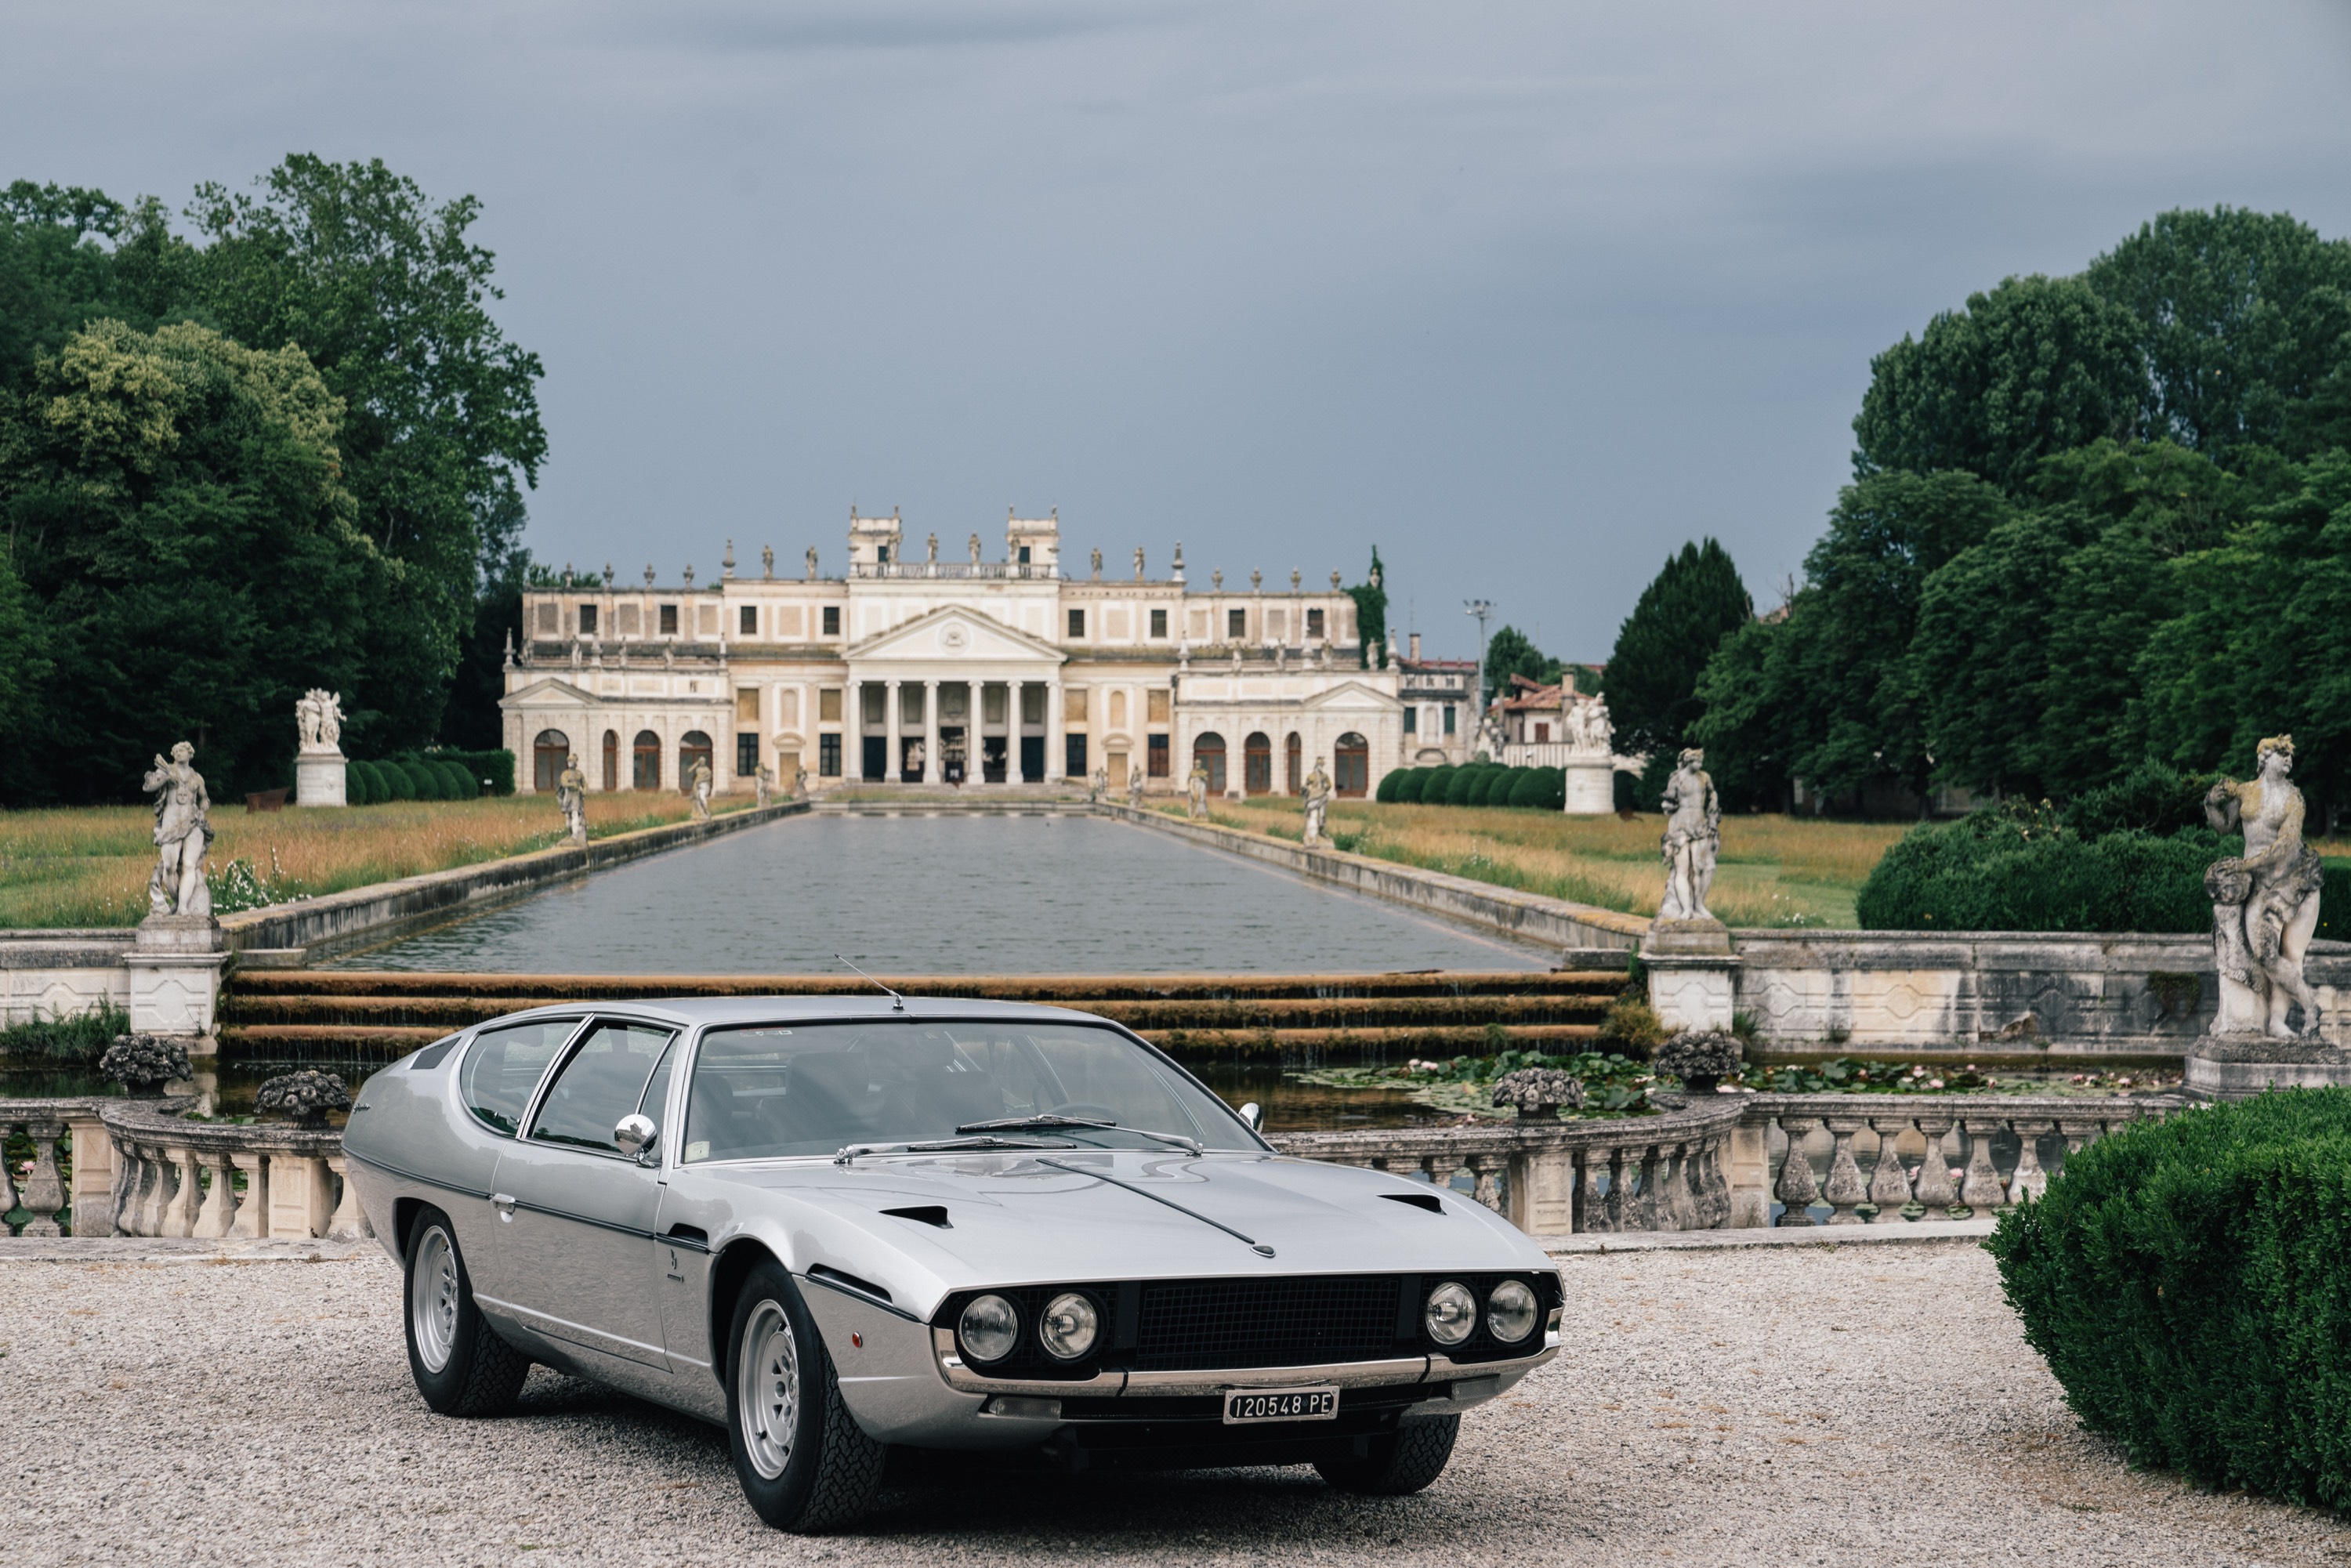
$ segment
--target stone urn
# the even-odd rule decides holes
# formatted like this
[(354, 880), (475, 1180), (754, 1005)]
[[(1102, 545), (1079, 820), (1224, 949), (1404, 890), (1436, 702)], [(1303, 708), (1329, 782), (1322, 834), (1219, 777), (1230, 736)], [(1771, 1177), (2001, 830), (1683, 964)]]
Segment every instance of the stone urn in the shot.
[(340, 1075), (309, 1069), (271, 1077), (263, 1083), (256, 1094), (256, 1107), (263, 1113), (279, 1114), (300, 1127), (323, 1127), (329, 1113), (336, 1110), (347, 1110), (352, 1102)]
[(1491, 1103), (1498, 1108), (1514, 1108), (1520, 1122), (1556, 1121), (1562, 1108), (1580, 1109), (1584, 1098), (1583, 1082), (1566, 1071), (1551, 1069), (1522, 1068), (1505, 1074), (1492, 1086)]
[(1710, 1095), (1717, 1092), (1722, 1080), (1738, 1073), (1743, 1059), (1743, 1045), (1735, 1034), (1719, 1030), (1685, 1030), (1670, 1038), (1655, 1054), (1651, 1066), (1657, 1074), (1676, 1078), (1691, 1095)]
[(99, 1061), (99, 1072), (121, 1083), (131, 1098), (159, 1098), (165, 1095), (171, 1083), (193, 1081), (193, 1069), (184, 1042), (170, 1036), (149, 1033), (131, 1033), (116, 1037)]

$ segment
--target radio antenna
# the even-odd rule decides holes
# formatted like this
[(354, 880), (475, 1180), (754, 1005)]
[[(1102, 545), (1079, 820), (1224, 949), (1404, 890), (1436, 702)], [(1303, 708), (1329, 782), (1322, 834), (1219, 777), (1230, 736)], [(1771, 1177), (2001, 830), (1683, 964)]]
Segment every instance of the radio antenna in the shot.
[(904, 998), (898, 992), (849, 961), (844, 956), (835, 954), (836, 959), (886, 994), (892, 997), (893, 1004), (893, 1012), (903, 1013), (906, 1010)]

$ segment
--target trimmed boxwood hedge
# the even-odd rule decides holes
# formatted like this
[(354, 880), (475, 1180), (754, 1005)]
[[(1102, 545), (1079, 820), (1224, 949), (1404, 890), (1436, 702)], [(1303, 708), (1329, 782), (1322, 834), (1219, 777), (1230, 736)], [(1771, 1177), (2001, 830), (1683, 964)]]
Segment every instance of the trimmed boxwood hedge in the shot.
[(349, 804), (366, 805), (379, 803), (386, 799), (383, 783), (373, 763), (363, 760), (351, 760), (346, 766), (346, 795)]
[(2085, 1425), (2119, 1443), (2134, 1465), (2170, 1467), (2217, 1490), (2240, 1487), (2298, 1502), (2351, 1511), (2351, 1091), (2286, 1091), (2130, 1127), (2072, 1155), (2043, 1200), (2005, 1211), (1989, 1245), (2029, 1342), (2043, 1356)]

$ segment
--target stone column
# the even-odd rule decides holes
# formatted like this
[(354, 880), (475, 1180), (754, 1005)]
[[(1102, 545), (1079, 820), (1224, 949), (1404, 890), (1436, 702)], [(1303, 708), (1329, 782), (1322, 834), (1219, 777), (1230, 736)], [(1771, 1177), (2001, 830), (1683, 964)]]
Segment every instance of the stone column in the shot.
[(887, 682), (884, 719), (885, 739), (885, 758), (883, 776), (885, 781), (903, 782), (903, 765), (901, 701), (902, 682), (893, 679)]
[[(68, 1206), (56, 1156), (56, 1145), (68, 1134), (65, 1123), (34, 1120), (27, 1123), (25, 1130), (35, 1149), (35, 1162), (29, 1173), (20, 1199), (29, 1217), (21, 1232), (26, 1238), (57, 1237), (61, 1231), (55, 1217)], [(0, 1169), (0, 1195), (6, 1195), (10, 1178)], [(13, 1208), (16, 1195), (10, 1195)]]
[(324, 1234), (331, 1206), (329, 1200), (326, 1165), (322, 1158), (311, 1155), (281, 1155), (271, 1156), (268, 1189), (268, 1236), (274, 1239), (312, 1239)]
[(203, 1156), (203, 1162), (211, 1176), (211, 1183), (195, 1221), (193, 1235), (204, 1239), (220, 1239), (231, 1233), (237, 1206), (234, 1193), (233, 1168), (226, 1155), (208, 1151)]
[(1020, 784), (1025, 782), (1021, 757), (1022, 724), (1022, 695), (1026, 683), (1016, 679), (1006, 681), (1007, 701), (1007, 783)]
[(852, 780), (863, 780), (862, 682), (850, 677), (845, 683), (843, 693), (843, 742), (846, 754), (843, 759), (843, 778)]
[(232, 1152), (229, 1156), (235, 1168), (246, 1175), (246, 1187), (243, 1200), (236, 1207), (228, 1235), (238, 1239), (259, 1239), (268, 1235), (269, 1207), (269, 1186), (266, 1174), (267, 1156), (258, 1152)]
[(93, 1114), (68, 1118), (71, 1161), (70, 1218), (74, 1235), (78, 1238), (104, 1237), (114, 1233), (115, 1182), (116, 1166), (113, 1145), (101, 1122)]
[(940, 682), (935, 678), (924, 681), (925, 698), (925, 737), (923, 782), (935, 785), (943, 781), (940, 705)]
[(349, 1179), (347, 1161), (342, 1155), (328, 1156), (326, 1163), (340, 1187), (340, 1197), (323, 1234), (333, 1239), (359, 1239), (372, 1234), (371, 1228), (360, 1202), (356, 1186)]
[(1065, 736), (1065, 720), (1063, 715), (1064, 689), (1057, 674), (1045, 683), (1046, 699), (1043, 777), (1046, 782), (1060, 782), (1066, 777)]
[(1655, 920), (1640, 951), (1648, 975), (1649, 1002), (1668, 1035), (1687, 1030), (1729, 1030), (1732, 1026), (1740, 959), (1733, 951), (1728, 930), (1720, 922), (1710, 920), (1669, 921)]

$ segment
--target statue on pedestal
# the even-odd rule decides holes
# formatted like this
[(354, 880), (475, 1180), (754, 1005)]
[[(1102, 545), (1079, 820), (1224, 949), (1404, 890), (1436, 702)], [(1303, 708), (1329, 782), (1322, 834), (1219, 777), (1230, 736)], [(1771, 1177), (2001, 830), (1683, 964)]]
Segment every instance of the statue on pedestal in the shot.
[(584, 799), (589, 780), (580, 768), (576, 753), (567, 754), (565, 767), (558, 779), (557, 802), (565, 818), (569, 835), (574, 845), (584, 847), (588, 841)]
[(1688, 748), (1679, 753), (1678, 765), (1660, 800), (1667, 820), (1660, 848), (1668, 877), (1658, 916), (1660, 921), (1714, 920), (1705, 902), (1713, 877), (1719, 841), (1720, 803), (1711, 779), (1702, 768), (1703, 749)]
[(2214, 900), (2214, 942), (2220, 996), (2211, 1034), (2294, 1039), (2288, 1009), (2300, 1005), (2303, 1035), (2318, 1034), (2318, 999), (2303, 977), (2303, 962), (2318, 920), (2323, 873), (2320, 859), (2304, 840), (2304, 798), (2290, 781), (2294, 749), (2290, 735), (2261, 740), (2256, 752), (2257, 778), (2244, 784), (2224, 779), (2213, 785), (2204, 801), (2208, 822), (2218, 831), (2242, 831), (2246, 854), (2216, 862), (2206, 872), (2206, 889)]
[(697, 757), (689, 772), (689, 784), (692, 797), (695, 820), (704, 821), (710, 820), (711, 814), (710, 805), (713, 784), (713, 774), (709, 762)]
[(1143, 768), (1131, 759), (1129, 765), (1128, 788), (1129, 806), (1134, 809), (1141, 809), (1144, 803), (1145, 775)]
[(1194, 767), (1187, 778), (1187, 817), (1196, 820), (1206, 816), (1209, 775), (1203, 760), (1196, 758)]
[(763, 808), (770, 804), (775, 774), (763, 761), (757, 768), (755, 777), (757, 805)]
[(1089, 780), (1089, 804), (1098, 803), (1108, 790), (1108, 776), (1106, 767), (1098, 764)]
[(312, 687), (297, 703), (298, 729), (302, 752), (339, 753), (340, 714), (340, 695)]
[(1318, 757), (1311, 771), (1303, 782), (1304, 808), (1303, 845), (1309, 848), (1326, 847), (1325, 827), (1329, 802), (1333, 791), (1332, 782), (1325, 768), (1323, 759)]
[(806, 799), (808, 794), (807, 784), (808, 774), (805, 768), (796, 766), (791, 798), (795, 800)]
[(156, 795), (153, 841), (158, 849), (158, 862), (148, 885), (152, 915), (211, 916), (211, 894), (204, 874), (204, 859), (214, 833), (208, 822), (209, 798), (204, 779), (192, 766), (193, 746), (184, 741), (173, 745), (169, 761), (158, 755), (141, 787)]

